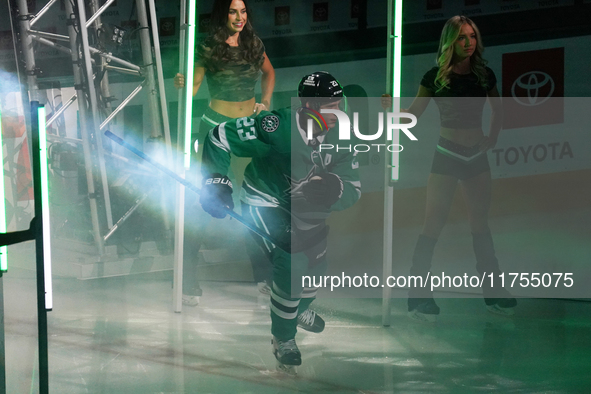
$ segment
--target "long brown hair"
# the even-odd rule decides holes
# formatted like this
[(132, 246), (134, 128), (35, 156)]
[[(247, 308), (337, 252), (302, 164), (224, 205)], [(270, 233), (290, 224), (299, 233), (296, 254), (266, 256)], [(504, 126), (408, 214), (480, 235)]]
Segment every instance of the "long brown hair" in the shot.
[[(226, 41), (230, 35), (227, 25), (229, 9), (233, 0), (216, 0), (214, 4), (210, 20), (210, 27), (209, 36), (206, 40), (206, 45), (212, 48), (211, 57), (211, 61), (205, 66), (209, 69), (217, 72), (228, 57), (229, 47)], [(247, 16), (247, 20), (242, 31), (239, 33), (239, 44), (242, 49), (242, 54), (247, 63), (256, 64), (260, 67), (263, 60), (260, 55), (260, 47), (258, 44), (258, 38), (255, 33), (251, 23), (251, 10), (248, 4), (247, 0), (242, 0), (245, 5)]]
[(465, 24), (469, 24), (473, 29), (475, 33), (477, 42), (474, 52), (470, 58), (470, 65), (471, 71), (478, 77), (478, 83), (486, 89), (493, 88), (487, 86), (487, 72), (485, 67), (487, 62), (483, 57), (484, 48), (482, 41), (480, 32), (476, 25), (471, 19), (464, 16), (454, 16), (448, 20), (444, 26), (441, 34), (439, 47), (436, 61), (439, 68), (435, 81), (435, 85), (438, 92), (449, 87), (450, 81), (450, 76), (453, 66), (452, 61), (454, 53), (454, 45), (460, 34), (461, 27)]

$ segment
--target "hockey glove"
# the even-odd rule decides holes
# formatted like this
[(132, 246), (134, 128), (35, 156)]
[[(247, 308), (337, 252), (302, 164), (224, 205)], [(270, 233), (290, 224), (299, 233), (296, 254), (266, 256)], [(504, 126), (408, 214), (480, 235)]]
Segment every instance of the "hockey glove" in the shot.
[(232, 195), (232, 184), (227, 176), (223, 176), (219, 173), (215, 173), (204, 179), (201, 193), (200, 202), (203, 208), (207, 213), (216, 218), (225, 218), (227, 214), (227, 210), (233, 210), (234, 206)]
[(315, 176), (309, 181), (302, 186), (302, 191), (306, 200), (312, 204), (330, 207), (342, 196), (343, 190), (343, 183), (339, 176), (332, 173), (326, 173), (319, 176)]

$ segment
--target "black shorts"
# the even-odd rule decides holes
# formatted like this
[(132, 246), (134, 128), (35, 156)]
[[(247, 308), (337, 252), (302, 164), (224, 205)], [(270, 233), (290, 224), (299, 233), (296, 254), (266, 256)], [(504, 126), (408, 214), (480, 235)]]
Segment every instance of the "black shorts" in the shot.
[(490, 171), (487, 153), (479, 151), (478, 146), (466, 147), (458, 144), (444, 138), (440, 137), (434, 156), (431, 171), (432, 173), (451, 176), (460, 180), (464, 180), (472, 178), (484, 172)]

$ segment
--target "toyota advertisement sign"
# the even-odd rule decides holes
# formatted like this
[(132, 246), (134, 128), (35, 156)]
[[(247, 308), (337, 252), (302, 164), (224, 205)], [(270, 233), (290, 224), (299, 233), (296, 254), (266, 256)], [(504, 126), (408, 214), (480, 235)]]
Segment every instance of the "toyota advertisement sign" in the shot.
[(549, 99), (564, 97), (564, 47), (502, 54), (502, 91), (504, 98), (504, 130), (511, 129), (564, 123), (564, 110), (563, 105), (556, 105), (558, 101)]

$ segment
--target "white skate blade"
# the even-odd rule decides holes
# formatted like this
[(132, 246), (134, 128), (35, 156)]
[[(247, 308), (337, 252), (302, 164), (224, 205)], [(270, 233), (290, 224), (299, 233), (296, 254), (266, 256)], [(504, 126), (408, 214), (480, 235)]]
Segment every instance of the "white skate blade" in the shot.
[(277, 360), (276, 367), (277, 371), (281, 372), (290, 376), (297, 376), (297, 370), (296, 366), (284, 364), (278, 361)]
[(493, 305), (487, 306), (488, 311), (494, 314), (504, 316), (510, 316), (514, 315), (514, 308), (502, 308), (495, 304), (496, 305)]
[(420, 322), (427, 323), (435, 323), (437, 320), (437, 315), (428, 314), (424, 314), (419, 312), (415, 310), (408, 312), (408, 316), (412, 319)]

